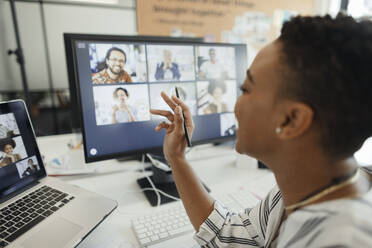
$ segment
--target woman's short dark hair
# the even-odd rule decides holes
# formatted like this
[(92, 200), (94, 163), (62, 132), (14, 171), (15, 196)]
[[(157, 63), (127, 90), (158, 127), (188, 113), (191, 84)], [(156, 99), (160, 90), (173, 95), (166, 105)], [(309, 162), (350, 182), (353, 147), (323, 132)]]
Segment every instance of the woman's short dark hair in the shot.
[(9, 145), (13, 147), (11, 148), (15, 148), (16, 146), (16, 144), (14, 140), (10, 138), (8, 138), (0, 140), (0, 150), (3, 151), (4, 151), (6, 146)]
[(128, 92), (125, 88), (121, 87), (118, 87), (118, 89), (117, 87), (113, 93), (114, 98), (117, 98), (117, 92), (121, 90), (125, 93), (127, 97), (129, 97), (129, 93)]
[(226, 93), (226, 85), (224, 81), (222, 80), (217, 80), (211, 79), (213, 80), (209, 80), (208, 88), (208, 92), (213, 95), (214, 90), (217, 88), (222, 88), (220, 89), (224, 92), (222, 93)]
[(280, 94), (285, 97), (301, 101), (309, 105), (314, 110), (314, 123), (319, 130), (321, 137), (321, 144), (325, 152), (335, 157), (348, 157), (358, 150), (366, 139), (372, 135), (372, 72), (371, 68), (372, 48), (372, 22), (368, 21), (358, 22), (351, 17), (342, 15), (332, 18), (328, 15), (324, 17), (304, 17), (298, 16), (283, 25), (279, 41), (282, 45), (283, 61), (287, 71), (282, 82), (283, 86)]

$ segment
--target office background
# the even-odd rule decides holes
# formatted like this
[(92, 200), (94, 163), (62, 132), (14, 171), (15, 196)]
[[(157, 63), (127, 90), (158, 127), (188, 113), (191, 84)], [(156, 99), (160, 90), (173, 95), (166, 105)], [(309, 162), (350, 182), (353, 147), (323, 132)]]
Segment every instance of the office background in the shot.
[[(24, 52), (26, 73), (30, 90), (32, 109), (37, 135), (39, 136), (72, 132), (69, 93), (63, 36), (64, 32), (77, 33), (138, 35), (137, 0), (83, 0), (79, 1), (73, 0), (64, 1), (60, 0), (48, 0), (44, 1), (30, 0), (16, 0), (15, 3), (21, 43)], [(8, 56), (8, 49), (16, 49), (16, 43), (9, 0), (0, 0), (0, 9), (0, 100), (8, 100), (16, 98), (24, 98), (19, 65), (16, 61), (15, 56)], [(363, 0), (313, 0), (313, 13), (322, 15), (327, 13), (334, 15), (343, 9), (351, 11), (356, 15), (368, 16), (371, 1)], [(54, 98), (55, 105), (53, 109), (51, 94)], [(51, 126), (51, 118), (56, 119)]]

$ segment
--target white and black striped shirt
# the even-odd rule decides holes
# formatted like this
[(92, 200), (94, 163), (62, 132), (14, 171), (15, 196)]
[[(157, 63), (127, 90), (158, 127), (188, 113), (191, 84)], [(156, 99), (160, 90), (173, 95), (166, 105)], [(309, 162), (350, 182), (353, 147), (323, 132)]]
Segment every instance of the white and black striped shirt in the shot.
[(201, 226), (195, 238), (202, 247), (275, 247), (282, 248), (314, 247), (321, 248), (372, 247), (372, 190), (362, 197), (356, 198), (349, 198), (339, 199), (311, 205), (305, 207), (293, 213), (281, 224), (278, 237), (274, 240), (278, 228), (284, 211), (284, 206), (281, 193), (276, 186), (257, 206), (251, 209), (247, 209), (242, 213), (232, 213), (215, 201), (214, 210)]

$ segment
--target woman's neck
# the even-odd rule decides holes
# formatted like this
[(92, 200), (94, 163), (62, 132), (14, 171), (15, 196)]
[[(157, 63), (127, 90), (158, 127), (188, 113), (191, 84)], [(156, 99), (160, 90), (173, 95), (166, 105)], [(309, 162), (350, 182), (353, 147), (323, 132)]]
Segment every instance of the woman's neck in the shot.
[[(328, 186), (336, 178), (351, 175), (357, 169), (357, 164), (353, 158), (337, 161), (333, 161), (314, 157), (311, 159), (303, 159), (295, 161), (296, 160), (291, 159), (285, 163), (277, 164), (272, 168), (275, 175), (278, 186), (282, 192), (284, 203), (286, 207), (300, 202), (310, 195)], [(356, 190), (348, 191), (345, 187), (327, 195), (316, 201), (311, 203), (316, 203), (340, 197), (345, 197), (345, 192), (347, 194)]]

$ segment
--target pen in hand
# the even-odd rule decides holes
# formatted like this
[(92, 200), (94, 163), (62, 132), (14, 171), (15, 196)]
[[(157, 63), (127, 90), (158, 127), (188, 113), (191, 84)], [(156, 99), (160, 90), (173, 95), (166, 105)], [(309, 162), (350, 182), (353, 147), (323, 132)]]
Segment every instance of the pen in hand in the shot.
[[(191, 141), (189, 135), (188, 128), (187, 130), (186, 120), (183, 112), (182, 110), (183, 119), (184, 119), (183, 123), (184, 127), (186, 140), (187, 142), (187, 146), (190, 147), (192, 146)], [(180, 98), (179, 95), (178, 89), (179, 88), (175, 87), (176, 97), (179, 98)]]

